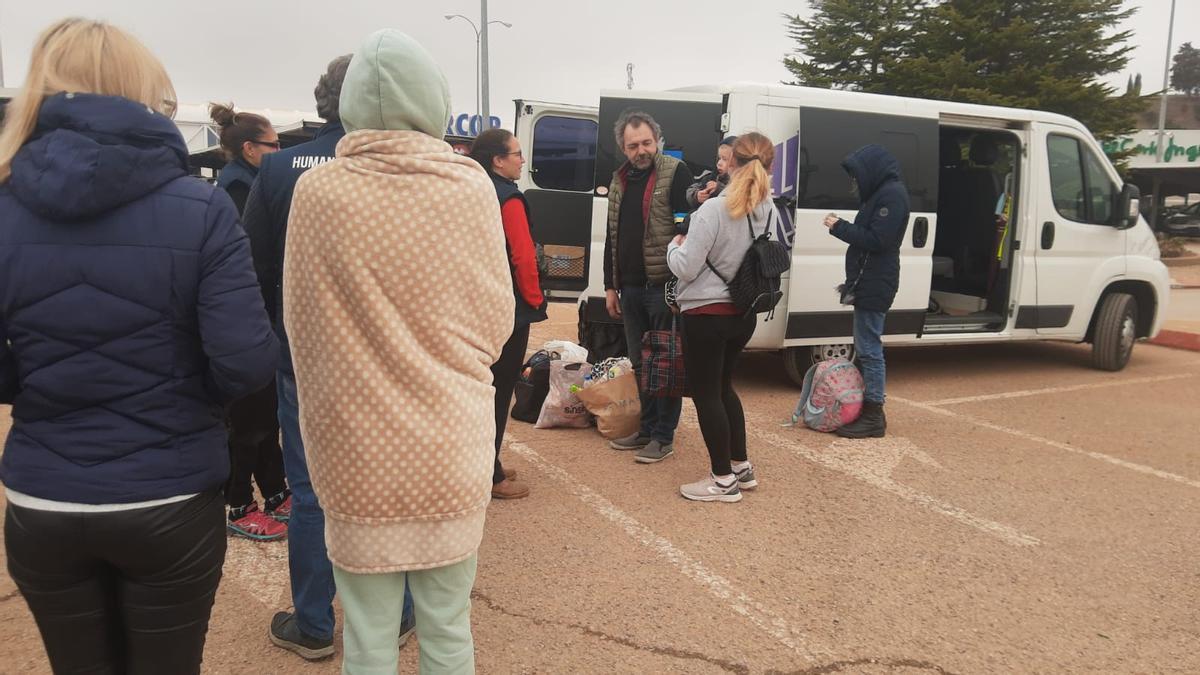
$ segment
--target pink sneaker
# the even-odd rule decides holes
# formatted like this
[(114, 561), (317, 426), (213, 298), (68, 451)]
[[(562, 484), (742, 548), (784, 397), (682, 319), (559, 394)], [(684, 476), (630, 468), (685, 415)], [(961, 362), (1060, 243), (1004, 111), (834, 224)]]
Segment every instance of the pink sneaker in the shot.
[(290, 494), (283, 501), (276, 506), (272, 507), (269, 501), (265, 504), (267, 515), (282, 523), (287, 523), (290, 519), (292, 508), (292, 498)]
[(257, 503), (251, 503), (245, 510), (242, 516), (235, 520), (230, 520), (227, 525), (230, 534), (258, 541), (275, 541), (287, 537), (287, 525), (272, 518), (260, 510)]

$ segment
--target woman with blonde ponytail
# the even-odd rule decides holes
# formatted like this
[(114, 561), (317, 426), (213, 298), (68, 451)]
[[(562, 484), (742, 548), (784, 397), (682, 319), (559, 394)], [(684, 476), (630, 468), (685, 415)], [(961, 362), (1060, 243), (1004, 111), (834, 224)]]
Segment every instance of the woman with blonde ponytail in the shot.
[(4, 539), (9, 573), (36, 621), (53, 673), (198, 673), (212, 607), (226, 551), (224, 504), (220, 492), (229, 470), (222, 406), (267, 384), (274, 372), (278, 349), (254, 275), (249, 246), (227, 194), (188, 174), (188, 150), (172, 119), (175, 94), (162, 64), (129, 33), (101, 21), (66, 19), (48, 28), (35, 43), (24, 87), (8, 109), (0, 143), (0, 402), (12, 405), (13, 420), (0, 464), (6, 502)]
[(692, 216), (688, 234), (678, 236), (668, 248), (667, 265), (678, 278), (677, 299), (682, 312), (684, 359), (701, 429), (710, 456), (711, 473), (698, 482), (680, 486), (681, 495), (693, 501), (740, 502), (743, 490), (753, 489), (759, 483), (747, 456), (744, 412), (731, 382), (737, 359), (755, 331), (756, 315), (737, 309), (724, 279), (732, 279), (751, 245), (754, 236), (769, 228), (773, 237), (778, 233), (770, 224), (781, 222), (770, 197), (770, 170), (774, 157), (774, 147), (769, 139), (756, 131), (739, 136), (733, 146), (730, 185), (718, 196), (707, 200)]

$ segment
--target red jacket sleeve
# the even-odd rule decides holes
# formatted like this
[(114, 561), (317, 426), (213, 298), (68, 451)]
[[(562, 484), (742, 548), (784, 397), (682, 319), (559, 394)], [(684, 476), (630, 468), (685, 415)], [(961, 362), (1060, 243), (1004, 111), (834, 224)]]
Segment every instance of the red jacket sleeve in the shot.
[(515, 275), (518, 291), (527, 304), (535, 308), (540, 308), (544, 301), (540, 287), (535, 250), (525, 209), (524, 203), (519, 199), (509, 199), (502, 207), (501, 212), (505, 234)]

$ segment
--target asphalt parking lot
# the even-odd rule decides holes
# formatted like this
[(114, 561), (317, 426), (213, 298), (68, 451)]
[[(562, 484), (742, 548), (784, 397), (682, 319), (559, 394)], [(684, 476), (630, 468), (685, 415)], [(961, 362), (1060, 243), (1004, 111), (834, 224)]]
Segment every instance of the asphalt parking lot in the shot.
[[(775, 354), (747, 354), (737, 380), (748, 415), (750, 453), (762, 485), (738, 504), (696, 504), (679, 498), (677, 488), (707, 471), (707, 459), (691, 406), (686, 403), (675, 456), (657, 465), (637, 465), (631, 455), (608, 449), (594, 430), (540, 430), (513, 422), (505, 460), (533, 489), (530, 499), (493, 503), (481, 553), (473, 617), (480, 673), (759, 673), (1200, 672), (1200, 539), (1195, 535), (1200, 516), (1200, 354), (1142, 344), (1120, 374), (1091, 370), (1087, 345), (1033, 344), (889, 350), (889, 437), (879, 440), (847, 441), (785, 425), (798, 396)], [(205, 673), (338, 673), (337, 659), (311, 665), (270, 645), (265, 636), (270, 615), (288, 604), (286, 545), (232, 541), (206, 652)], [(36, 628), (10, 580), (0, 574), (0, 672), (48, 673)], [(531, 343), (574, 336), (574, 308), (555, 306), (552, 321), (537, 326)], [(416, 672), (415, 644), (402, 652), (404, 672)]]

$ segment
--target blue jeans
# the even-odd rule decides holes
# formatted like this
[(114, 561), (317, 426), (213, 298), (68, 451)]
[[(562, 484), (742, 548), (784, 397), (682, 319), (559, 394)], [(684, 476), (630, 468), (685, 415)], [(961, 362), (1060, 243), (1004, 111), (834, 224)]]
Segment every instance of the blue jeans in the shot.
[[(629, 356), (640, 377), (641, 361), (641, 345), (643, 333), (652, 330), (671, 330), (673, 314), (666, 304), (663, 286), (636, 286), (622, 288), (620, 302)], [(649, 398), (642, 393), (641, 398), (642, 412), (640, 434), (664, 444), (672, 443), (681, 412), (682, 398)]]
[[(298, 625), (305, 634), (318, 639), (331, 639), (334, 632), (334, 614), (332, 603), (336, 590), (332, 567), (327, 555), (324, 532), (324, 514), (311, 483), (299, 423), (299, 408), (295, 374), (289, 370), (279, 369), (277, 373), (278, 415), (282, 438), (282, 448), (285, 472), (292, 494), (292, 514), (288, 524), (288, 558), (293, 604)], [(411, 593), (405, 593), (403, 615), (407, 620), (413, 612)]]
[(864, 400), (882, 405), (885, 401), (886, 368), (881, 338), (884, 327), (886, 312), (863, 310), (854, 308), (854, 344), (864, 381)]

